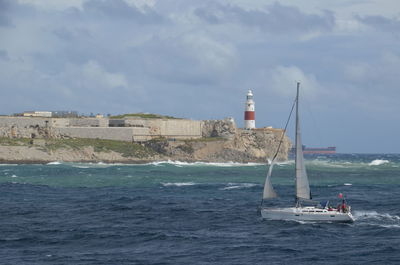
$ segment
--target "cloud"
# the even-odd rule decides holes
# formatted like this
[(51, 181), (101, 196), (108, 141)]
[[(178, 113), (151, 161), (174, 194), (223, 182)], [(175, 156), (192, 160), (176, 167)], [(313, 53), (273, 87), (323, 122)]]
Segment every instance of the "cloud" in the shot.
[(13, 24), (9, 13), (11, 9), (12, 11), (14, 3), (10, 0), (0, 0), (0, 27), (8, 27), (13, 26)]
[(133, 20), (138, 23), (144, 24), (159, 23), (164, 22), (163, 17), (158, 14), (152, 9), (144, 6), (140, 9), (133, 5), (130, 5), (126, 2), (122, 0), (90, 0), (83, 3), (83, 12), (97, 17), (105, 17), (113, 19), (124, 19)]
[(0, 59), (3, 60), (7, 60), (5, 61), (9, 60), (9, 57), (7, 52), (3, 50), (0, 50)]
[(313, 74), (308, 74), (304, 73), (301, 69), (295, 66), (278, 66), (273, 69), (269, 72), (271, 82), (270, 83), (270, 88), (278, 94), (284, 96), (293, 96), (297, 82), (301, 82), (301, 88), (302, 94), (307, 96), (309, 98), (316, 97), (318, 93), (321, 93), (321, 86), (318, 82), (316, 78)]
[(262, 10), (254, 9), (246, 10), (238, 6), (230, 5), (215, 4), (210, 6), (197, 8), (194, 10), (194, 14), (203, 20), (211, 24), (235, 23), (250, 27), (255, 27), (264, 31), (277, 34), (286, 34), (299, 32), (322, 31), (331, 31), (335, 24), (335, 19), (333, 13), (329, 11), (324, 11), (322, 15), (308, 14), (302, 13), (298, 8), (282, 5), (277, 2), (266, 7), (266, 10)]
[(82, 79), (88, 82), (88, 87), (92, 88), (96, 87), (97, 90), (99, 87), (110, 88), (127, 87), (128, 85), (126, 79), (122, 74), (116, 73), (109, 73), (95, 61), (90, 61), (82, 66)]
[(385, 0), (389, 5), (373, 0), (353, 5), (344, 1), (326, 4), (319, 1), (250, 1), (196, 0), (0, 0), (0, 87), (4, 88), (1, 104), (4, 114), (31, 109), (74, 109), (87, 112), (119, 113), (141, 111), (204, 119), (234, 116), (240, 127), (243, 114), (243, 101), (247, 89), (253, 88), (256, 96), (258, 124), (280, 126), (286, 115), (288, 102), (295, 96), (296, 81), (301, 81), (302, 95), (329, 120), (329, 137), (335, 142), (343, 121), (356, 135), (363, 134), (353, 120), (367, 128), (374, 121), (383, 124), (386, 117), (398, 112), (400, 55), (397, 32), (398, 24), (393, 0)]
[(400, 20), (397, 18), (389, 18), (382, 16), (377, 15), (373, 16), (372, 15), (368, 16), (358, 16), (358, 15), (354, 17), (362, 23), (378, 30), (382, 30), (397, 33), (400, 31)]

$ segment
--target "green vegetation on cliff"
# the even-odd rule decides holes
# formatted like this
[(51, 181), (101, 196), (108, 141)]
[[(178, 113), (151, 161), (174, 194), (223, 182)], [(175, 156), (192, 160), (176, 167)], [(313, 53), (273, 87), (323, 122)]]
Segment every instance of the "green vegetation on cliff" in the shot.
[(75, 139), (48, 139), (43, 147), (47, 150), (55, 150), (65, 148), (63, 149), (69, 148), (75, 150), (79, 150), (83, 147), (93, 147), (95, 152), (108, 152), (113, 151), (119, 153), (125, 157), (130, 157), (145, 158), (156, 155), (155, 151), (151, 149), (136, 143), (131, 143), (123, 141), (112, 140), (94, 139), (89, 139), (77, 138)]
[(158, 153), (156, 151), (148, 147), (135, 143), (131, 143), (123, 141), (110, 140), (94, 139), (85, 139), (81, 138), (71, 139), (40, 139), (34, 140), (26, 138), (12, 138), (0, 137), (0, 145), (5, 146), (21, 146), (36, 147), (44, 151), (54, 151), (60, 149), (66, 149), (79, 150), (85, 147), (93, 147), (95, 152), (109, 152), (113, 151), (119, 153), (124, 157), (128, 157), (147, 158), (155, 155)]
[(14, 138), (0, 137), (0, 145), (7, 146), (23, 146), (28, 145), (31, 141), (31, 139), (25, 138)]

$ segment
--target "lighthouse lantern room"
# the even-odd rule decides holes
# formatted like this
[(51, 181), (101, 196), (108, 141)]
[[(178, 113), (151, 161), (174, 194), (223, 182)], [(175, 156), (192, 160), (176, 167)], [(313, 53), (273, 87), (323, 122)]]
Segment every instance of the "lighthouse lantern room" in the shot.
[(247, 96), (246, 98), (245, 113), (244, 117), (245, 123), (245, 129), (254, 129), (255, 127), (255, 103), (254, 103), (252, 90), (248, 90)]

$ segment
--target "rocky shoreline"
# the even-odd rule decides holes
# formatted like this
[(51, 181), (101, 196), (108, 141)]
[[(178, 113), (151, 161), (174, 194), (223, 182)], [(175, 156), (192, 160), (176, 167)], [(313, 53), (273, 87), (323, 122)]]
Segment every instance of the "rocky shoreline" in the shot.
[[(228, 137), (215, 136), (202, 139), (188, 140), (175, 140), (159, 139), (138, 144), (119, 141), (87, 139), (40, 139), (33, 141), (27, 141), (23, 139), (4, 140), (0, 145), (0, 164), (44, 164), (56, 161), (88, 163), (115, 163), (140, 164), (161, 161), (204, 162), (212, 162), (263, 163), (272, 158), (276, 151), (283, 132), (279, 129), (266, 129), (244, 130), (237, 131)], [(289, 150), (291, 146), (290, 140), (284, 135), (278, 159), (282, 161), (287, 160)]]

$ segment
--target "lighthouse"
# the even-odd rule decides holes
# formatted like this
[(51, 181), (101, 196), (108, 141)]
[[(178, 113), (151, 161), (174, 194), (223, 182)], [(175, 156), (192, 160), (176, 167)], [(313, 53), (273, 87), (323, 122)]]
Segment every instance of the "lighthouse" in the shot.
[(244, 117), (245, 123), (245, 129), (254, 129), (255, 127), (255, 104), (253, 98), (253, 94), (251, 90), (248, 90), (248, 92), (246, 98), (245, 113)]

